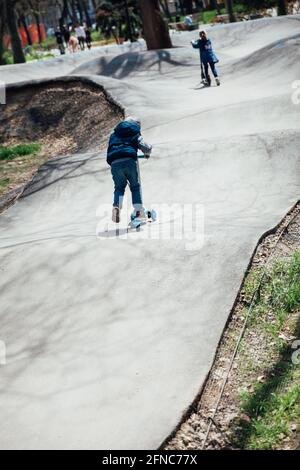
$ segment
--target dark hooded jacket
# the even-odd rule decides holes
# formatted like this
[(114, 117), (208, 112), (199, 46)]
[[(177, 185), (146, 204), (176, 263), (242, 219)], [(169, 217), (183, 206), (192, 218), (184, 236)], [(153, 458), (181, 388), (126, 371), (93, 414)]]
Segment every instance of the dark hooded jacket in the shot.
[(208, 62), (218, 63), (219, 61), (214, 52), (212, 48), (212, 45), (210, 39), (199, 39), (191, 43), (194, 49), (199, 49), (201, 62), (204, 64), (210, 63)]
[(107, 162), (110, 166), (114, 160), (123, 158), (127, 158), (129, 157), (135, 160), (137, 159), (138, 146), (139, 140), (141, 136), (141, 129), (139, 124), (134, 122), (125, 120), (118, 124), (115, 128), (113, 132), (110, 137), (107, 152)]

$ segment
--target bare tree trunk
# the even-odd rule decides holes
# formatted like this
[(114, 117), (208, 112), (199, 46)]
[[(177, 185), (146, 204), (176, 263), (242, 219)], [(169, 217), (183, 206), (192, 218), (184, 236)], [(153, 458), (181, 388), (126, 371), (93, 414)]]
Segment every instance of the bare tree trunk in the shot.
[(210, 3), (210, 5), (213, 10), (217, 10), (218, 15), (219, 14), (221, 13), (221, 9), (219, 3), (218, 4), (217, 0), (211, 0)]
[(167, 0), (159, 0), (159, 3), (162, 10), (163, 11), (165, 16), (170, 19), (171, 17), (171, 16), (168, 3)]
[(75, 0), (71, 0), (71, 14), (73, 25), (75, 25), (78, 21), (76, 11)]
[(26, 62), (21, 42), (18, 31), (15, 10), (15, 3), (11, 0), (6, 0), (5, 3), (6, 9), (6, 13), (7, 25), (10, 37), (11, 44), (13, 55), (14, 63), (24, 63)]
[(5, 13), (4, 4), (3, 0), (0, 0), (0, 65), (5, 65), (6, 61), (4, 59), (4, 40), (5, 22)]
[(127, 25), (128, 35), (130, 42), (133, 42), (132, 26), (131, 23), (129, 12), (127, 0), (125, 0), (125, 13)]
[(170, 48), (172, 47), (172, 45), (167, 25), (163, 17), (159, 7), (159, 0), (139, 0), (140, 7), (144, 34), (147, 45), (148, 50)]
[(77, 0), (77, 8), (79, 13), (80, 21), (81, 25), (83, 22), (83, 12), (81, 0)]
[(35, 13), (34, 15), (36, 23), (38, 35), (38, 40), (40, 45), (42, 42), (42, 37), (40, 25), (40, 18), (39, 14)]
[(165, 7), (166, 11), (166, 16), (169, 18), (171, 18), (171, 15), (169, 7), (168, 0), (164, 0)]
[(179, 6), (181, 13), (181, 15), (184, 15), (185, 13), (184, 9), (183, 0), (178, 0)]
[(283, 15), (287, 15), (287, 9), (285, 0), (278, 0), (277, 5), (278, 14), (279, 16)]
[(63, 26), (67, 21), (68, 16), (70, 16), (69, 11), (68, 4), (68, 0), (63, 0), (63, 4), (62, 8), (61, 17), (59, 20), (60, 27), (64, 27)]
[(30, 33), (28, 29), (26, 20), (25, 15), (21, 14), (19, 18), (20, 22), (20, 23), (24, 29), (26, 36), (28, 45), (32, 46), (32, 39)]
[(236, 22), (236, 19), (234, 14), (233, 5), (233, 0), (225, 0), (225, 4), (227, 12), (229, 16), (229, 21), (232, 22)]
[(190, 14), (193, 13), (193, 1), (191, 0), (184, 0), (184, 6), (186, 14)]
[(82, 0), (82, 5), (86, 20), (86, 23), (89, 28), (92, 26), (92, 22), (89, 14), (87, 5), (85, 0)]

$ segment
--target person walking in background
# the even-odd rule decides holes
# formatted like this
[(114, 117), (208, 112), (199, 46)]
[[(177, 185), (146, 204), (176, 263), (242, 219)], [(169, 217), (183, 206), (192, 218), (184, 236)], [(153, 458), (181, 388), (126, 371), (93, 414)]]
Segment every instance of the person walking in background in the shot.
[(74, 53), (78, 51), (79, 43), (77, 37), (71, 35), (69, 41), (68, 46), (69, 44), (69, 51), (72, 53)]
[(85, 28), (86, 42), (88, 49), (91, 49), (91, 45), (92, 41), (91, 32), (89, 28), (87, 27)]
[(64, 24), (61, 30), (62, 32), (66, 47), (68, 47), (69, 42), (71, 34), (70, 36), (70, 34), (69, 27), (65, 24)]
[(207, 87), (211, 85), (211, 79), (209, 73), (208, 67), (210, 66), (212, 72), (215, 78), (217, 86), (221, 85), (217, 70), (215, 66), (219, 61), (214, 52), (212, 46), (211, 40), (207, 38), (207, 34), (205, 30), (201, 30), (199, 34), (199, 39), (191, 42), (193, 48), (199, 49), (200, 55), (200, 60), (203, 65), (204, 69), (204, 73)]
[(65, 48), (63, 40), (63, 35), (59, 26), (57, 26), (55, 33), (55, 34), (57, 45), (61, 55), (65, 54)]
[(84, 28), (82, 25), (77, 24), (75, 27), (75, 33), (79, 43), (80, 47), (81, 50), (85, 50), (85, 44), (86, 36)]

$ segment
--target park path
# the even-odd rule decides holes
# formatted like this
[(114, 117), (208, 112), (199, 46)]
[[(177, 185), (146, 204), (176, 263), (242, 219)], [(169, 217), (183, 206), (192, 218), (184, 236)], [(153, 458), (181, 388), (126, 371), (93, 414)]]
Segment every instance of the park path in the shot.
[(178, 204), (171, 217), (180, 218), (183, 205), (199, 208), (201, 239), (193, 244), (191, 228), (186, 231), (188, 238), (167, 238), (165, 230), (172, 222), (164, 213), (147, 237), (134, 234), (126, 239), (113, 233), (106, 239), (102, 233), (101, 207), (111, 203), (112, 184), (103, 154), (87, 152), (69, 157), (59, 157), (42, 168), (39, 177), (16, 204), (0, 216), (0, 293), (1, 297), (0, 338), (6, 345), (6, 365), (0, 366), (1, 418), (0, 448), (129, 449), (156, 449), (172, 431), (201, 388), (211, 366), (218, 343), (252, 253), (261, 235), (276, 225), (299, 197), (299, 107), (291, 101), (292, 83), (299, 78), (299, 16), (215, 27), (209, 33), (220, 59), (221, 87), (200, 88), (198, 57), (188, 44), (196, 33), (185, 33), (172, 36), (177, 47), (169, 51), (145, 52), (141, 43), (130, 50), (111, 48), (42, 63), (1, 68), (1, 80), (8, 82), (42, 80), (68, 74), (86, 77), (104, 86), (128, 111), (142, 117), (145, 138), (154, 144), (153, 159), (141, 164), (145, 203), (155, 206)]

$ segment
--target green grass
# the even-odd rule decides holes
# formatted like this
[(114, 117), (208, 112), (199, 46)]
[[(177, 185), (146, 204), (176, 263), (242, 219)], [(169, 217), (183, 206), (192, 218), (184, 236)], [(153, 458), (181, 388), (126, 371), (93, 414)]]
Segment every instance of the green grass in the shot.
[(28, 46), (24, 49), (26, 61), (41, 60), (43, 60), (48, 58), (52, 58), (55, 56), (49, 52), (48, 48), (45, 49), (41, 48), (41, 45), (36, 45), (32, 46)]
[(93, 42), (100, 41), (104, 39), (103, 35), (98, 31), (96, 30), (91, 32), (91, 37)]
[(43, 60), (56, 57), (54, 56), (56, 55), (49, 53), (44, 54), (40, 54), (37, 52), (32, 52), (34, 53), (27, 54), (26, 57), (26, 62), (34, 61), (39, 60)]
[[(256, 296), (253, 309), (250, 320), (252, 324), (259, 323), (266, 331), (270, 331), (276, 337), (280, 329), (283, 325), (288, 315), (300, 306), (300, 252), (295, 252), (292, 257), (286, 261), (277, 261), (271, 269), (267, 270)], [(261, 270), (254, 270), (246, 279), (243, 290), (245, 300), (250, 303), (252, 296), (258, 287), (261, 276)], [(273, 314), (274, 320), (271, 324), (269, 320), (270, 312)]]
[(8, 49), (6, 49), (3, 54), (3, 59), (6, 65), (10, 65), (14, 63), (13, 61), (13, 57), (11, 51)]
[[(207, 24), (212, 22), (213, 18), (218, 14), (217, 10), (210, 10), (208, 11), (204, 11), (203, 14), (203, 23)], [(226, 10), (225, 8), (221, 8), (220, 10), (221, 14), (226, 14)]]
[(0, 188), (5, 187), (10, 183), (10, 179), (8, 178), (3, 178), (5, 179), (0, 179)]
[[(233, 432), (233, 439), (238, 446), (243, 449), (272, 449), (277, 447), (284, 437), (291, 434), (291, 424), (300, 425), (300, 364), (293, 364), (291, 357), (293, 352), (288, 340), (280, 339), (279, 334), (283, 327), (290, 323), (290, 316), (297, 313), (300, 308), (300, 252), (296, 250), (291, 257), (283, 261), (277, 261), (266, 273), (262, 281), (259, 293), (255, 298), (253, 311), (251, 316), (252, 324), (265, 332), (266, 341), (275, 342), (278, 355), (278, 360), (271, 370), (266, 370), (263, 382), (259, 381), (253, 385), (254, 393), (245, 392), (241, 393), (241, 412), (248, 416), (249, 420), (240, 420)], [(248, 303), (258, 286), (262, 271), (255, 270), (247, 278), (244, 285), (244, 297)], [(296, 338), (300, 338), (300, 322), (299, 317), (296, 326), (294, 321), (294, 331), (288, 331)]]
[(57, 47), (56, 39), (53, 35), (53, 37), (49, 37), (47, 38), (40, 44), (37, 43), (32, 46), (33, 48), (40, 49), (38, 48), (45, 50), (45, 51), (50, 50)]
[(25, 156), (29, 155), (36, 154), (41, 148), (40, 144), (32, 143), (30, 144), (22, 144), (10, 147), (6, 147), (0, 146), (0, 160), (12, 160), (16, 158), (21, 156)]
[[(26, 62), (32, 61), (35, 60), (44, 60), (46, 59), (56, 57), (50, 52), (46, 52), (48, 51), (47, 47), (46, 49), (41, 48), (39, 44), (34, 46), (27, 46), (25, 52), (25, 56)], [(14, 64), (13, 57), (11, 50), (5, 50), (3, 57), (6, 65)]]
[(35, 51), (45, 51), (43, 52), (51, 51), (51, 49), (57, 48), (56, 38), (53, 36), (46, 38), (45, 40), (40, 43), (35, 43), (30, 46), (26, 46), (29, 47)]
[(243, 393), (241, 397), (241, 410), (250, 418), (250, 422), (242, 420), (238, 423), (238, 429), (236, 432), (237, 443), (240, 448), (254, 450), (258, 449), (265, 450), (269, 450), (274, 448), (281, 442), (283, 438), (291, 434), (291, 424), (296, 424), (300, 430), (300, 384), (300, 369), (299, 365), (294, 365), (291, 360), (291, 353), (290, 349), (285, 347), (282, 351), (281, 358), (274, 368), (269, 374), (265, 382), (255, 384), (253, 393)]
[(14, 188), (25, 183), (30, 179), (37, 168), (47, 160), (47, 156), (40, 150), (42, 149), (41, 145), (34, 143), (28, 143), (26, 144), (17, 145), (9, 147), (0, 147), (0, 196)]

